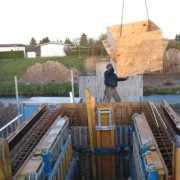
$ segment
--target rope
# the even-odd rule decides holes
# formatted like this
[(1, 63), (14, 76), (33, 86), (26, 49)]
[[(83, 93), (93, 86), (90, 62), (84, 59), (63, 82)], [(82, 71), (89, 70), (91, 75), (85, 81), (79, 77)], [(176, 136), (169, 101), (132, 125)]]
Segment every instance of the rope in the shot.
[(149, 19), (149, 15), (148, 10), (147, 1), (145, 0), (145, 3), (147, 15), (148, 21)]
[[(121, 21), (120, 30), (120, 34), (119, 34), (121, 38), (122, 30), (123, 21), (124, 11), (124, 4), (125, 0), (123, 0), (122, 10)], [(149, 20), (149, 15), (147, 3), (147, 0), (145, 0), (146, 11), (148, 20)]]
[(121, 38), (122, 30), (123, 19), (124, 11), (124, 1), (126, 0), (123, 0), (122, 11), (121, 21), (120, 30), (120, 36)]

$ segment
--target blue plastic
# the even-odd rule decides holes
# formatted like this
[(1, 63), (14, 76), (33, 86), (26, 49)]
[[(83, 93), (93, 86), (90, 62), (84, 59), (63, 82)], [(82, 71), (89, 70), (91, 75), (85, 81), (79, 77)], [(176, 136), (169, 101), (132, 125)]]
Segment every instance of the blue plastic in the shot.
[(43, 152), (42, 157), (45, 165), (44, 168), (45, 174), (50, 174), (51, 172), (51, 164), (50, 157), (50, 153), (49, 152), (44, 154)]
[(150, 173), (149, 171), (148, 180), (158, 180), (158, 176), (157, 171), (151, 171)]

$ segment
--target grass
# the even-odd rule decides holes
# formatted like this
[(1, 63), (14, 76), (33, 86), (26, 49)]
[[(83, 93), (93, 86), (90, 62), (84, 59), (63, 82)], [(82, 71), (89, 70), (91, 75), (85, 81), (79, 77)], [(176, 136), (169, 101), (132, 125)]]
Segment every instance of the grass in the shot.
[[(0, 96), (14, 96), (15, 94), (14, 76), (15, 76), (19, 79), (26, 73), (27, 69), (36, 63), (44, 63), (49, 60), (56, 61), (61, 63), (67, 67), (73, 67), (80, 71), (82, 73), (84, 73), (84, 62), (86, 58), (85, 56), (81, 56), (81, 59), (77, 56), (67, 56), (65, 57), (38, 58), (18, 59), (8, 59), (0, 60)], [(45, 95), (58, 96), (69, 96), (69, 92), (71, 91), (71, 85), (70, 83), (60, 84), (45, 84), (47, 85), (39, 84), (32, 84), (26, 85), (22, 83), (18, 83), (19, 94), (20, 93), (24, 96), (36, 96), (41, 95), (41, 96)], [(78, 86), (76, 85), (75, 84), (74, 91), (75, 96), (78, 96)]]
[(162, 87), (158, 88), (154, 88), (154, 94), (178, 94), (180, 91), (180, 87)]
[(82, 73), (84, 73), (84, 61), (86, 57), (81, 56), (81, 58), (80, 58), (77, 56), (68, 56), (64, 57), (59, 57), (45, 58), (21, 59), (12, 59), (0, 60), (0, 82), (14, 82), (14, 76), (17, 76), (19, 80), (26, 72), (29, 67), (36, 63), (43, 63), (49, 60), (57, 61), (63, 64), (67, 67), (73, 67), (80, 71)]
[[(47, 95), (56, 96), (69, 97), (69, 92), (72, 91), (71, 84), (72, 83), (56, 84), (32, 84), (26, 85), (22, 83), (19, 83), (18, 85), (18, 89), (19, 93), (23, 96), (43, 96)], [(0, 83), (0, 96), (15, 96), (15, 85), (12, 83)], [(74, 87), (74, 95), (77, 96), (78, 96), (78, 87), (77, 83)]]

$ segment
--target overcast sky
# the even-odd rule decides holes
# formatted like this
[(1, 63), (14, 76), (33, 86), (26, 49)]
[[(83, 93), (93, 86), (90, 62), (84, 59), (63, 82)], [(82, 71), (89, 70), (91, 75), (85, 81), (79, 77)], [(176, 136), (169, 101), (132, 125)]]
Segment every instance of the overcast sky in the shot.
[[(0, 7), (0, 15), (1, 19), (0, 24), (0, 44), (14, 43), (28, 44), (33, 36), (38, 42), (45, 37), (49, 37), (50, 41), (55, 41), (60, 40), (64, 41), (67, 36), (71, 40), (81, 37), (82, 32), (86, 34), (88, 38), (98, 38), (102, 33), (106, 33), (106, 28), (109, 26), (121, 24), (122, 6), (122, 0), (1, 0)], [(161, 28), (164, 37), (169, 39), (174, 38), (176, 34), (180, 34), (180, 0), (146, 0), (148, 8), (149, 18), (151, 20)], [(130, 23), (143, 20), (147, 20), (147, 15), (145, 3), (145, 0), (125, 0), (124, 13), (124, 18), (123, 23)]]

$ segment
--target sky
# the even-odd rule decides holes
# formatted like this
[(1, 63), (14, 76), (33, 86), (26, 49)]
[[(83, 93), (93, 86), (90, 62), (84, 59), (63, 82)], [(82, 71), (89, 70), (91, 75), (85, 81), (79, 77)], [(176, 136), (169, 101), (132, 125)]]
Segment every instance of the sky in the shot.
[[(92, 38), (97, 39), (103, 32), (103, 34), (107, 32), (107, 27), (110, 26), (121, 24), (122, 20), (122, 14), (123, 0), (1, 0), (0, 5), (0, 19), (1, 17), (0, 25), (0, 44), (12, 44), (16, 43), (25, 44), (29, 44), (32, 37), (38, 42), (47, 36), (52, 41), (64, 41), (66, 37), (72, 41), (73, 39), (80, 38), (82, 33), (86, 34), (88, 38)], [(176, 34), (180, 34), (180, 0), (124, 0), (124, 4), (123, 23), (130, 23), (148, 19), (149, 14), (149, 19), (155, 23), (163, 32), (163, 38), (174, 39)], [(148, 14), (146, 10), (145, 2), (147, 2)]]

